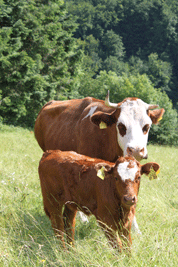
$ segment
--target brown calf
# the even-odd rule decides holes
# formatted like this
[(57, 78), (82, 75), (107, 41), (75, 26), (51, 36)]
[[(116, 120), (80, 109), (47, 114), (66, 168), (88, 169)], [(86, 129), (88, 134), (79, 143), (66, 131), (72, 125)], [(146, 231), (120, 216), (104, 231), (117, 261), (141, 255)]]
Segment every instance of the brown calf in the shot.
[(87, 215), (93, 214), (104, 231), (111, 245), (119, 250), (122, 248), (122, 242), (117, 236), (116, 232), (118, 232), (120, 237), (123, 237), (129, 246), (132, 242), (130, 233), (132, 222), (135, 212), (141, 176), (144, 173), (149, 174), (152, 167), (156, 172), (160, 166), (156, 163), (147, 163), (142, 165), (132, 157), (119, 157), (115, 163), (108, 162), (103, 160), (92, 158), (78, 154), (74, 152), (63, 152), (59, 150), (54, 151), (46, 151), (43, 156), (39, 164), (39, 174), (43, 198), (44, 210), (51, 220), (52, 226), (56, 234), (59, 235), (65, 248), (63, 233), (66, 232), (67, 242), (70, 243), (74, 241), (75, 218), (77, 210), (81, 210)]

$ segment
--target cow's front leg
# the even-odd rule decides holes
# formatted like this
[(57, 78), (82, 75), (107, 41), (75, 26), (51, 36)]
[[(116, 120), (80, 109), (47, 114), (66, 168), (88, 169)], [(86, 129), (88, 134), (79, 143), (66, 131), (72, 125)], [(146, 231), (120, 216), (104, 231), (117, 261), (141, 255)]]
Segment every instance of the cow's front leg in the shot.
[(110, 245), (115, 249), (117, 249), (120, 253), (122, 250), (122, 244), (121, 240), (117, 234), (117, 232), (109, 227), (104, 223), (100, 221), (98, 221), (98, 222), (100, 226), (104, 232), (104, 233), (108, 240)]
[(132, 239), (131, 238), (131, 226), (130, 228), (124, 227), (123, 228), (120, 232), (119, 230), (120, 237), (122, 241), (123, 249), (126, 251), (131, 252)]

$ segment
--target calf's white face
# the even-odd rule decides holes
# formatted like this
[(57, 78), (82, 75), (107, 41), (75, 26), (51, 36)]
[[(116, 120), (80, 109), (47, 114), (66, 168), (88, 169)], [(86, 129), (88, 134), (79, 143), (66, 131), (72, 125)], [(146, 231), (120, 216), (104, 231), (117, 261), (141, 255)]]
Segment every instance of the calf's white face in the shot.
[(119, 175), (120, 176), (122, 181), (125, 182), (125, 181), (131, 179), (129, 180), (134, 181), (136, 176), (136, 174), (138, 171), (138, 167), (136, 163), (134, 162), (132, 162), (132, 166), (128, 166), (130, 165), (130, 162), (126, 161), (124, 162), (119, 164), (117, 168), (117, 171)]
[(121, 112), (116, 124), (117, 136), (118, 142), (120, 146), (123, 151), (123, 155), (133, 155), (137, 160), (141, 160), (143, 158), (147, 158), (147, 147), (146, 149), (148, 139), (148, 135), (150, 127), (152, 123), (152, 121), (148, 115), (147, 116), (147, 112), (149, 105), (139, 99), (135, 99), (137, 100), (127, 100), (120, 105)]

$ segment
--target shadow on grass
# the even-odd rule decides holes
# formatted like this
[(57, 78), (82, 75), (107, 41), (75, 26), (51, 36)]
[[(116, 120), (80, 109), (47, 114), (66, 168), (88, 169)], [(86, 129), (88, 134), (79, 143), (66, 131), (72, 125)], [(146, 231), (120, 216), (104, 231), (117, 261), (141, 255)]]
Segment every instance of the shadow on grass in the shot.
[[(17, 253), (19, 257), (22, 253), (27, 253), (27, 249), (30, 254), (36, 253), (40, 257), (44, 256), (47, 252), (49, 258), (50, 256), (51, 260), (57, 259), (56, 249), (63, 252), (63, 249), (58, 238), (55, 237), (49, 218), (45, 214), (35, 212), (35, 213), (26, 211), (28, 212), (18, 210), (11, 218), (6, 218), (6, 233), (14, 233), (10, 235), (11, 242), (15, 245), (12, 246), (17, 249), (16, 253)], [(75, 233), (75, 241), (82, 240), (86, 240), (94, 237), (98, 228), (95, 218), (91, 216), (89, 223), (82, 223), (77, 215)]]

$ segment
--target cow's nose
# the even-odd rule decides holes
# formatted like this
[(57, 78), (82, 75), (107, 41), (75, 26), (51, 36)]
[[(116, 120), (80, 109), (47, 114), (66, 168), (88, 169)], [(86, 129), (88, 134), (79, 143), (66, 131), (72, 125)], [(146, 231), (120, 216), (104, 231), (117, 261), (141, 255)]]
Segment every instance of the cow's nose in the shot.
[(136, 196), (124, 196), (124, 198), (123, 199), (125, 204), (130, 206), (131, 205), (135, 204), (137, 201), (137, 200)]
[(127, 147), (127, 154), (132, 156), (136, 158), (135, 159), (139, 161), (143, 159), (144, 158), (146, 159), (147, 158), (147, 154), (145, 157), (144, 155), (144, 148), (140, 149), (137, 147), (138, 148), (131, 147)]

